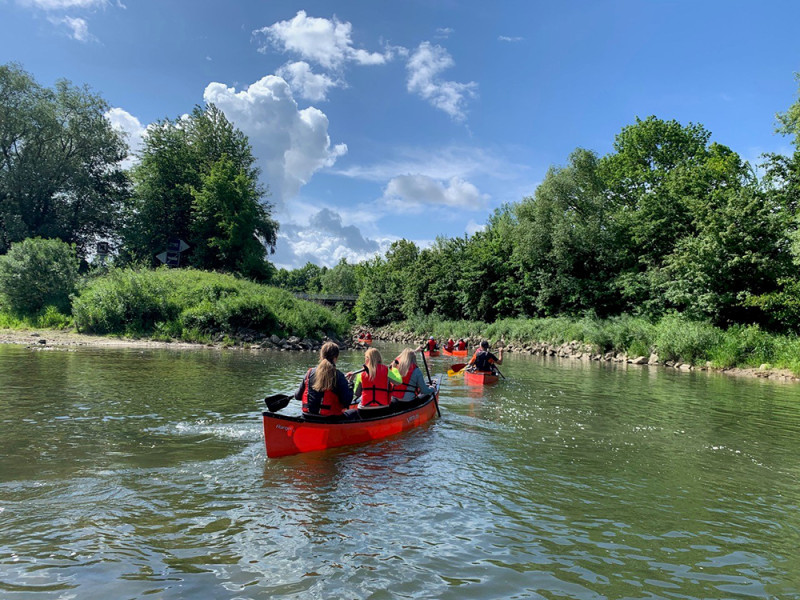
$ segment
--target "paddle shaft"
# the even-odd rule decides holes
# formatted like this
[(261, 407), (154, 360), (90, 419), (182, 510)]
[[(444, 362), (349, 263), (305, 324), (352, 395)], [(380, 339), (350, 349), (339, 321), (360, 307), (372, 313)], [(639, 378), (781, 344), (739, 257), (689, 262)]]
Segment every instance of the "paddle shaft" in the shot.
[[(425, 358), (425, 354), (423, 350), (422, 357), (425, 368), (428, 378), (428, 382), (431, 386), (434, 383), (431, 377), (427, 362)], [(434, 394), (434, 400), (437, 411), (437, 416), (441, 417), (441, 415), (438, 403), (437, 391), (435, 389)]]

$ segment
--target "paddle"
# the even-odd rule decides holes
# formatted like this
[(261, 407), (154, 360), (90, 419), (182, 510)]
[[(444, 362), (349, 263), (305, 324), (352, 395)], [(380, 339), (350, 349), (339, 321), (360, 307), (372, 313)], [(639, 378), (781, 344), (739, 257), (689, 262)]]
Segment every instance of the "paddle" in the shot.
[(267, 407), (270, 412), (276, 412), (286, 407), (289, 403), (293, 396), (288, 394), (276, 394), (264, 398)]
[(505, 377), (496, 365), (492, 365), (494, 366), (494, 370), (505, 380), (506, 379)]
[(458, 363), (451, 366), (451, 367), (447, 372), (448, 376), (454, 376), (462, 373), (464, 369), (468, 366), (469, 363)]
[[(428, 377), (428, 381), (429, 385), (433, 385), (433, 383), (425, 356), (423, 351), (422, 357), (426, 372)], [(437, 416), (441, 418), (441, 415), (438, 403), (438, 399), (436, 395), (436, 391), (434, 391), (434, 400), (437, 412)]]

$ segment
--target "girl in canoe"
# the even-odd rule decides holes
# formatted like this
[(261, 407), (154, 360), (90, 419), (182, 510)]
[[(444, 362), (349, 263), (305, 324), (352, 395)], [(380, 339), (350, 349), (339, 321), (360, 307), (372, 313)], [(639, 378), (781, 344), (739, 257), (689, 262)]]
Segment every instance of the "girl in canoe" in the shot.
[(332, 342), (326, 342), (320, 350), (320, 361), (316, 368), (309, 369), (295, 394), (295, 399), (302, 401), (302, 410), (304, 414), (333, 419), (339, 418), (352, 402), (353, 394), (344, 375), (335, 366), (340, 352), (338, 345)]
[[(363, 418), (379, 416), (390, 412), (394, 409), (391, 405), (393, 385), (402, 383), (402, 379), (382, 363), (382, 358), (379, 351), (373, 347), (365, 352), (364, 372), (357, 374), (354, 386), (354, 395), (361, 397), (355, 412)], [(347, 416), (351, 418), (355, 416), (352, 411), (348, 411)], [(348, 373), (347, 377), (352, 377), (354, 373)]]
[(393, 371), (400, 377), (401, 381), (395, 384), (392, 391), (393, 402), (394, 401), (401, 405), (404, 403), (414, 400), (416, 396), (428, 394), (434, 392), (434, 388), (428, 386), (421, 370), (417, 367), (415, 354), (413, 350), (405, 348), (393, 363)]

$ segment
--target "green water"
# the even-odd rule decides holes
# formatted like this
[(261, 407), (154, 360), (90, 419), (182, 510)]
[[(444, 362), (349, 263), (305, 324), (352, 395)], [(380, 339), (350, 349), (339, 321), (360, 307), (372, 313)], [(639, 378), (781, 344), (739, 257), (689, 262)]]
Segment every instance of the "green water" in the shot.
[[(580, 598), (800, 598), (800, 386), (710, 374), (509, 356), (502, 369), (508, 380), (483, 390), (446, 377), (441, 399), (442, 418), (402, 436), (367, 445), (272, 460), (265, 459), (259, 398), (293, 388), (314, 358), (309, 354), (200, 350), (118, 350), (38, 351), (0, 344), (0, 598), (65, 599), (170, 598)], [(339, 365), (345, 370), (360, 364), (360, 354), (344, 352)], [(453, 359), (433, 359), (433, 370), (442, 373)], [(380, 346), (390, 356), (400, 348)]]

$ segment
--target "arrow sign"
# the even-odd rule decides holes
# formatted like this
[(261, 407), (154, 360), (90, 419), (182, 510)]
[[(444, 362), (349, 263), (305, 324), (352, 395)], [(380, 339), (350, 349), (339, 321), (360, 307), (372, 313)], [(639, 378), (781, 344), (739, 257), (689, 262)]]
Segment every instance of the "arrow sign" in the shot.
[(167, 252), (182, 252), (190, 247), (186, 242), (178, 238), (169, 238), (167, 246)]

